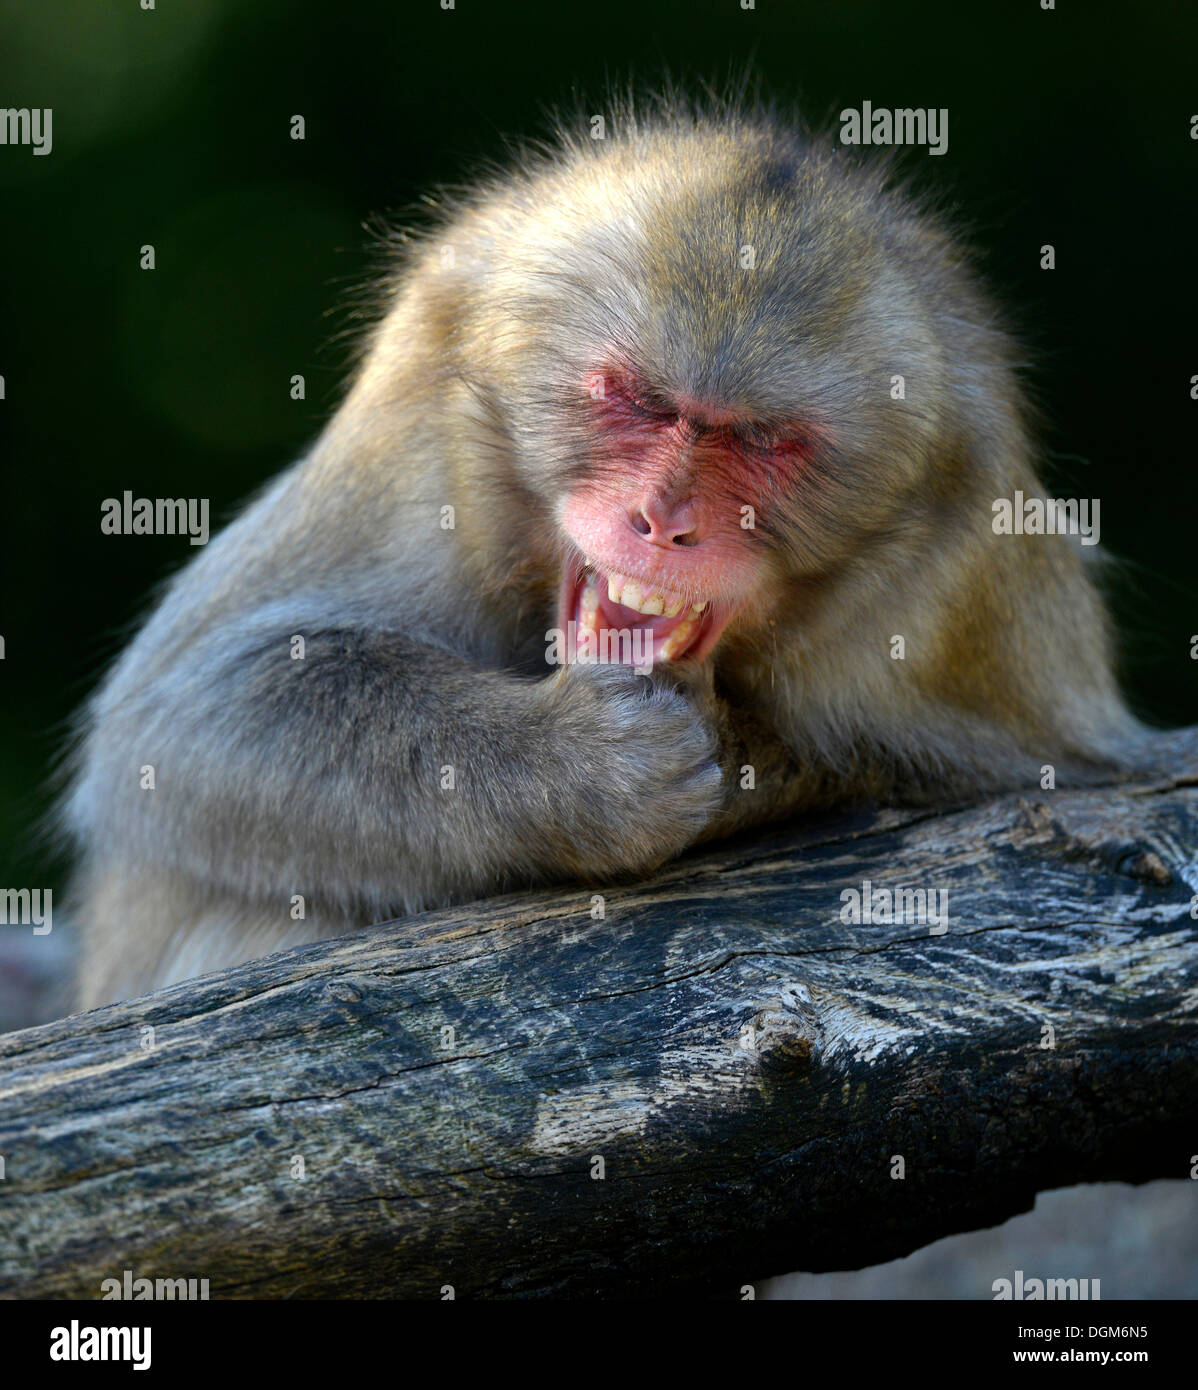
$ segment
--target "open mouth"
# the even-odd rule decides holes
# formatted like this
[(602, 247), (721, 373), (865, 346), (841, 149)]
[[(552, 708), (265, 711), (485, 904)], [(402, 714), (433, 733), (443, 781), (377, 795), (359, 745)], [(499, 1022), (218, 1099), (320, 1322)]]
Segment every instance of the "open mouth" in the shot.
[(573, 622), (576, 641), (582, 659), (645, 665), (688, 659), (700, 660), (711, 651), (731, 615), (725, 606), (588, 564), (581, 569), (568, 572), (563, 582), (560, 623), (564, 631)]

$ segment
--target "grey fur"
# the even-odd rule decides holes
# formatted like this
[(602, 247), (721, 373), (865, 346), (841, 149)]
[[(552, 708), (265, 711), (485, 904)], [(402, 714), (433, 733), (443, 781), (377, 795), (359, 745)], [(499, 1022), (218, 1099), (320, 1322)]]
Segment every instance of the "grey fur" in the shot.
[[(991, 499), (1037, 487), (1012, 343), (951, 235), (886, 176), (760, 111), (674, 105), (619, 114), (605, 143), (569, 135), (456, 202), (436, 227), (410, 241), (351, 393), (315, 446), (174, 580), (161, 604), (90, 702), (65, 819), (80, 854), (74, 903), (88, 935), (79, 996), (85, 1007), (413, 908), (565, 876), (604, 880), (660, 863), (696, 840), (802, 807), (867, 796), (962, 796), (984, 786), (1033, 785), (1044, 762), (1075, 776), (1111, 761), (1137, 732), (1112, 679), (1106, 617), (1075, 553), (1056, 538), (996, 538), (989, 529)], [(641, 678), (610, 668), (548, 673), (540, 660), (568, 547), (557, 521), (559, 499), (588, 466), (576, 382), (615, 345), (664, 387), (727, 400), (759, 416), (794, 410), (817, 424), (825, 443), (807, 482), (775, 502), (754, 538), (765, 579), (706, 669)], [(748, 760), (761, 771), (756, 796), (739, 792), (736, 772)], [(907, 377), (907, 400), (889, 398), (891, 374)], [(746, 241), (757, 256), (750, 276), (736, 262)], [(894, 633), (907, 639), (905, 662), (889, 655)], [(144, 764), (156, 768), (155, 790), (139, 789)], [(456, 507), (454, 530), (439, 525), (444, 505)], [(444, 766), (455, 767), (456, 789), (441, 789)]]

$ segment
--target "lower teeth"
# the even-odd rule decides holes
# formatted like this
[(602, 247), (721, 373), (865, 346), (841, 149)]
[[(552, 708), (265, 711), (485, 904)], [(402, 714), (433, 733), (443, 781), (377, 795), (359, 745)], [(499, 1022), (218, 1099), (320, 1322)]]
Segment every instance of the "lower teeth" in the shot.
[(668, 635), (662, 645), (659, 659), (666, 661), (673, 660), (680, 656), (691, 643), (698, 625), (693, 618), (688, 618)]

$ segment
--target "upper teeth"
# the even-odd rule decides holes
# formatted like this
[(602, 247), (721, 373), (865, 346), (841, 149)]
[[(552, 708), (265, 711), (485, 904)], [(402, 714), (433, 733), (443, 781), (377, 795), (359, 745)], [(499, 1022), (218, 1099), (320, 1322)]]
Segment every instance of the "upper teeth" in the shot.
[[(676, 617), (687, 604), (683, 597), (658, 588), (646, 588), (638, 582), (619, 574), (610, 574), (607, 581), (608, 598), (612, 601), (646, 615), (655, 616)], [(691, 605), (691, 611), (695, 614), (702, 613), (708, 604), (704, 601)]]

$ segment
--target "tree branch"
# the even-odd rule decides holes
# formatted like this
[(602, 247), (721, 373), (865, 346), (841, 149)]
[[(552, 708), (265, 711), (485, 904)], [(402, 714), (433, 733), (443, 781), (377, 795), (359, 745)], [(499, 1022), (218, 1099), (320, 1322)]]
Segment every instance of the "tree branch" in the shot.
[[(595, 920), (591, 890), (541, 891), (435, 912), (251, 963), (138, 1000), (0, 1038), (0, 1295), (97, 1297), (104, 1277), (208, 1277), (212, 1296), (443, 1296), (649, 1296), (733, 1289), (776, 1272), (861, 1267), (1028, 1209), (1038, 1189), (1086, 1181), (1189, 1177), (1198, 1094), (1198, 928), (1189, 905), (1198, 888), (1198, 729), (1160, 738), (1158, 766), (1117, 787), (1016, 796), (949, 813), (892, 810), (794, 826), (679, 861), (645, 882), (605, 892), (603, 920)], [(916, 922), (843, 922), (842, 890), (947, 890), (947, 932)]]

